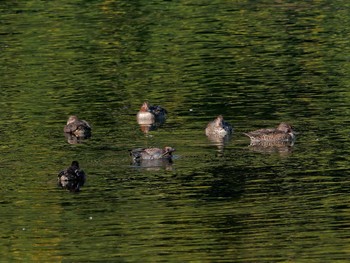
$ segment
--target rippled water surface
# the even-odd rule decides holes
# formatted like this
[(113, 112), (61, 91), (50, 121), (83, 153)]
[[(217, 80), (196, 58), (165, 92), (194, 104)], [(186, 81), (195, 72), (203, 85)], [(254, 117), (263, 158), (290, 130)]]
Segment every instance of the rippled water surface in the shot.
[[(349, 5), (347, 1), (161, 1), (31, 1), (1, 1), (0, 6), (0, 173), (2, 180), (0, 188), (0, 253), (3, 262), (321, 262), (346, 262), (350, 257), (349, 155), (350, 71), (349, 56), (350, 26)], [(290, 122), (298, 133), (295, 145), (288, 147), (252, 147), (243, 133), (260, 128), (277, 126), (281, 121)], [(167, 146), (176, 148), (173, 164), (136, 166), (131, 163), (128, 151), (134, 147)], [(136, 114), (144, 100), (163, 106), (168, 112), (166, 123), (147, 133), (136, 121)], [(88, 178), (78, 194), (57, 187), (57, 173), (77, 159)], [(70, 114), (75, 114), (91, 123), (92, 137), (78, 144), (69, 144), (63, 133), (63, 127)], [(234, 135), (223, 143), (206, 137), (204, 131), (206, 124), (220, 114), (234, 127)]]

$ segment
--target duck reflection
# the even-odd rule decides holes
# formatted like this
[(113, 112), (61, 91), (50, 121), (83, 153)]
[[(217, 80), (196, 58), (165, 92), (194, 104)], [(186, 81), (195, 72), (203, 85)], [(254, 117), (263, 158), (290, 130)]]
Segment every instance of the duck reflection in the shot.
[(74, 134), (68, 133), (64, 133), (65, 138), (66, 138), (68, 143), (71, 144), (79, 144), (84, 142), (84, 140), (89, 139), (91, 136), (91, 134), (82, 136), (78, 136)]
[(73, 180), (58, 180), (58, 186), (71, 192), (79, 192), (81, 187), (84, 185), (85, 181)]
[(278, 153), (282, 156), (286, 156), (288, 155), (292, 152), (293, 144), (294, 146), (294, 141), (288, 141), (282, 142), (284, 141), (276, 142), (261, 141), (259, 142), (253, 142), (249, 145), (249, 149), (255, 152), (263, 153), (268, 154)]
[(165, 118), (164, 120), (160, 122), (161, 121), (151, 123), (149, 124), (145, 124), (142, 122), (138, 122), (138, 123), (140, 126), (141, 131), (146, 134), (151, 131), (154, 130), (155, 130), (162, 125), (165, 121)]
[(222, 136), (222, 137), (214, 135), (207, 135), (208, 140), (212, 143), (211, 144), (216, 146), (220, 152), (224, 150), (225, 145), (227, 145), (230, 140), (232, 136), (231, 134), (227, 134), (229, 135)]
[(170, 159), (156, 159), (152, 160), (147, 160), (133, 161), (132, 164), (135, 168), (136, 167), (142, 168), (149, 171), (157, 171), (161, 170), (172, 171), (173, 169), (173, 165), (172, 167), (173, 161)]

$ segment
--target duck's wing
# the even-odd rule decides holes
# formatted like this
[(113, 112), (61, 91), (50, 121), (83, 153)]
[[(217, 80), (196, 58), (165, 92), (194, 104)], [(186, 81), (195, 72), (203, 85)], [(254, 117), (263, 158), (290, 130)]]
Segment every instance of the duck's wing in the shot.
[(144, 152), (144, 156), (142, 156), (146, 159), (158, 159), (162, 157), (163, 151), (162, 149), (156, 148), (145, 148), (143, 154)]
[(252, 131), (254, 132), (244, 133), (244, 134), (249, 137), (253, 140), (258, 141), (286, 141), (290, 140), (290, 135), (287, 133), (274, 129), (260, 129), (262, 130)]
[(223, 127), (228, 133), (232, 133), (233, 131), (233, 127), (227, 122), (223, 120), (222, 122), (223, 126)]
[(150, 106), (150, 108), (149, 108), (152, 113), (156, 115), (163, 115), (167, 114), (167, 111), (163, 108), (160, 106)]
[(75, 170), (75, 175), (76, 173), (77, 180), (81, 181), (85, 181), (86, 176), (84, 171), (79, 169)]
[(134, 161), (138, 161), (142, 159), (142, 153), (143, 153), (145, 149), (143, 148), (135, 148), (137, 149), (132, 149), (130, 152), (130, 157), (131, 155)]
[(71, 123), (64, 126), (64, 132), (67, 133), (71, 133), (75, 131), (75, 129), (76, 131), (78, 127), (76, 123), (76, 122), (72, 123)]
[(87, 121), (83, 120), (79, 120), (78, 123), (79, 121), (79, 126), (82, 126), (86, 129), (91, 129), (91, 127), (89, 123)]
[(66, 175), (67, 171), (67, 169), (63, 169), (65, 170), (60, 171), (58, 175), (59, 178), (63, 176), (64, 175)]

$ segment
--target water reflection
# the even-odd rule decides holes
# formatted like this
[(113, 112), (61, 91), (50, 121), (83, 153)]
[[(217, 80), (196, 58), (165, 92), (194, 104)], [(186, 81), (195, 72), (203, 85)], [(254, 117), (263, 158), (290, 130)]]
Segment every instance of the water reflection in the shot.
[(221, 166), (217, 166), (209, 170), (213, 174), (213, 178), (210, 183), (209, 188), (203, 191), (204, 196), (202, 198), (224, 197), (227, 198), (237, 198), (241, 196), (244, 191), (245, 177), (245, 171), (235, 170), (229, 167)]
[(173, 170), (173, 161), (170, 159), (154, 159), (150, 160), (133, 161), (131, 166), (142, 168), (149, 171), (158, 171), (162, 170), (171, 171)]
[(261, 141), (259, 142), (253, 142), (248, 146), (251, 151), (268, 154), (277, 153), (281, 156), (288, 156), (292, 151), (294, 143), (294, 141), (290, 142), (275, 142)]
[(80, 192), (80, 188), (84, 185), (85, 181), (86, 180), (62, 180), (58, 179), (58, 186), (71, 192)]
[(150, 123), (139, 122), (138, 120), (138, 123), (140, 126), (141, 131), (146, 134), (151, 131), (155, 130), (161, 126), (165, 121), (165, 118), (163, 121), (159, 121)]
[(224, 149), (225, 145), (227, 145), (231, 139), (232, 135), (230, 134), (223, 136), (219, 136), (211, 134), (209, 135), (207, 135), (208, 140), (212, 143), (211, 144), (216, 146), (219, 152), (222, 152)]
[(91, 134), (86, 134), (82, 136), (78, 136), (74, 134), (70, 133), (64, 133), (65, 138), (66, 138), (68, 143), (71, 144), (79, 144), (84, 142), (84, 140), (89, 139), (91, 136)]
[[(87, 1), (53, 1), (44, 6), (41, 1), (0, 1), (2, 20), (0, 24), (0, 79), (2, 176), (1, 229), (2, 242), (0, 252), (4, 261), (15, 262), (21, 260), (82, 262), (89, 261), (218, 262), (285, 262), (292, 254), (297, 262), (322, 262), (345, 261), (349, 259), (348, 206), (349, 179), (349, 132), (344, 122), (348, 119), (350, 94), (347, 52), (349, 32), (348, 1), (127, 1), (123, 0)], [(292, 145), (252, 145), (248, 148), (263, 154), (253, 154), (247, 149), (248, 143), (227, 148), (230, 138), (204, 137), (203, 120), (219, 112), (229, 119), (235, 119), (243, 131), (263, 124), (288, 120), (308, 130), (298, 142), (298, 149)], [(91, 186), (72, 198), (61, 200), (66, 191), (57, 191), (56, 183), (42, 184), (48, 164), (69, 160), (74, 157), (82, 159), (95, 174), (89, 178)], [(139, 100), (146, 97), (158, 103), (166, 104), (172, 117), (161, 130), (145, 138), (135, 125), (135, 109), (139, 107)], [(62, 140), (61, 125), (56, 122), (71, 112), (83, 112), (98, 128), (92, 141), (80, 147), (72, 147)], [(164, 145), (171, 142), (189, 158), (175, 159), (173, 164), (164, 160), (145, 160), (130, 167), (126, 150), (137, 145)], [(155, 122), (138, 122), (145, 134), (163, 124)], [(59, 186), (76, 192), (84, 184), (77, 182), (60, 182)], [(208, 141), (226, 153), (213, 157)], [(81, 143), (87, 138), (66, 136), (69, 143)], [(27, 231), (16, 231), (25, 222)], [(273, 152), (289, 158), (275, 157)], [(177, 176), (164, 176), (168, 171)]]

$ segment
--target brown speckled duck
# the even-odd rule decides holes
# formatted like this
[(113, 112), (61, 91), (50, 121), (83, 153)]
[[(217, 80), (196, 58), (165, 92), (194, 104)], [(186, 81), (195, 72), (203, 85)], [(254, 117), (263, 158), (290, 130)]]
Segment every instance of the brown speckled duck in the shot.
[(247, 136), (251, 139), (251, 143), (264, 142), (293, 142), (295, 139), (295, 133), (290, 125), (286, 123), (283, 122), (279, 124), (277, 128), (260, 129), (252, 132), (244, 133)]
[(142, 105), (139, 112), (137, 114), (137, 120), (139, 124), (151, 124), (155, 122), (164, 122), (167, 112), (165, 109), (160, 106), (154, 106), (150, 105), (147, 101), (142, 104)]
[(67, 133), (73, 134), (78, 137), (90, 137), (91, 135), (91, 127), (88, 122), (87, 122), (84, 120), (79, 120), (77, 116), (72, 115), (69, 118), (66, 125), (64, 127), (64, 132)]
[(223, 137), (232, 133), (233, 132), (233, 128), (232, 127), (229, 123), (224, 120), (222, 115), (219, 115), (217, 118), (210, 122), (208, 124), (205, 130), (206, 135), (209, 136), (218, 136)]
[(132, 157), (134, 162), (139, 162), (142, 160), (151, 160), (166, 159), (171, 160), (172, 158), (172, 154), (175, 150), (174, 148), (170, 147), (167, 146), (162, 149), (160, 148), (138, 148), (131, 150), (130, 154)]

